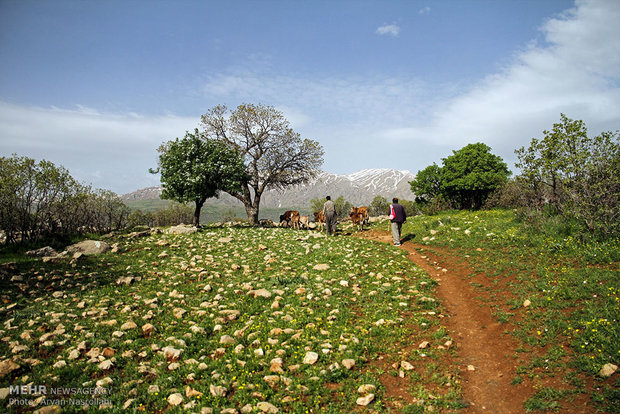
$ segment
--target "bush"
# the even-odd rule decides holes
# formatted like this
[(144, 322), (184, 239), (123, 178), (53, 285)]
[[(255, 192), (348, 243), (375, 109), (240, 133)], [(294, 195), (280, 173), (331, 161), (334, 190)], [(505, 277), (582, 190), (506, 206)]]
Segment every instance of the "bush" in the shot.
[(88, 186), (83, 185), (74, 180), (66, 169), (44, 160), (37, 163), (33, 159), (14, 155), (10, 157), (0, 157), (0, 227), (6, 235), (6, 244), (28, 241), (35, 242), (43, 237), (54, 236), (60, 237), (91, 232), (104, 232), (126, 226), (129, 210), (113, 192), (101, 190), (93, 190)]
[(585, 126), (582, 121), (574, 121), (561, 114), (561, 122), (554, 124), (552, 131), (544, 131), (542, 139), (533, 138), (527, 150), (524, 146), (516, 152), (520, 162), (516, 165), (523, 170), (520, 179), (527, 190), (524, 194), (527, 207), (541, 213), (549, 208), (566, 220), (578, 220), (585, 231), (602, 238), (617, 237), (620, 233), (620, 133), (605, 132), (593, 138), (588, 138)]

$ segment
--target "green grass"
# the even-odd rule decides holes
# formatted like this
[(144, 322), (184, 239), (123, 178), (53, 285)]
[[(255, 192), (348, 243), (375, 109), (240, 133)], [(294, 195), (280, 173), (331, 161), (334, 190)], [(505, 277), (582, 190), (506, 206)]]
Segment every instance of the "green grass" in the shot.
[[(467, 260), (475, 272), (485, 274), (489, 284), (471, 283), (481, 292), (491, 289), (487, 300), (494, 310), (493, 314), (499, 322), (512, 325), (511, 332), (519, 341), (531, 360), (518, 369), (518, 384), (528, 376), (535, 386), (549, 378), (576, 375), (589, 381), (572, 381), (572, 385), (561, 384), (569, 390), (557, 391), (551, 388), (543, 388), (527, 402), (527, 411), (568, 409), (573, 393), (581, 390), (586, 383), (591, 384), (586, 388), (593, 410), (617, 412), (618, 393), (607, 392), (608, 398), (601, 398), (601, 389), (613, 387), (613, 379), (602, 379), (597, 374), (605, 363), (619, 364), (620, 358), (620, 331), (617, 326), (620, 313), (620, 240), (594, 241), (582, 235), (571, 235), (562, 224), (551, 221), (547, 226), (532, 227), (521, 221), (514, 211), (493, 210), (472, 212), (447, 212), (431, 217), (416, 217), (408, 221), (403, 230), (405, 236), (410, 233), (416, 234), (415, 241), (431, 246), (448, 247)], [(505, 287), (500, 294), (493, 291), (503, 283)], [(532, 304), (525, 309), (522, 304), (527, 298)]]
[[(418, 302), (418, 297), (433, 297), (434, 282), (408, 260), (404, 252), (388, 245), (340, 235), (330, 239), (315, 232), (243, 227), (206, 227), (194, 235), (155, 234), (136, 240), (119, 235), (108, 241), (119, 244), (120, 252), (80, 259), (77, 263), (43, 263), (38, 259), (23, 257), (1, 276), (0, 359), (13, 358), (21, 367), (0, 379), (0, 388), (30, 384), (81, 389), (100, 388), (111, 391), (104, 399), (114, 410), (126, 409), (151, 412), (214, 409), (253, 407), (260, 401), (268, 401), (286, 412), (350, 412), (356, 409), (357, 388), (365, 383), (377, 385), (372, 409), (379, 412), (391, 411), (380, 379), (385, 369), (403, 358), (397, 354), (405, 345), (426, 340), (437, 346), (448, 337), (440, 322), (440, 302)], [(449, 368), (436, 363), (447, 351), (436, 350), (415, 362), (421, 375), (407, 375), (402, 384), (416, 390), (432, 389), (435, 381), (443, 386), (423, 403), (428, 407), (457, 407), (462, 397), (457, 383), (445, 384)], [(182, 351), (178, 361), (166, 357), (163, 351), (167, 346)], [(182, 404), (172, 408), (166, 399), (177, 392), (183, 396)], [(303, 362), (308, 351), (320, 355), (313, 366)], [(24, 408), (2, 400), (3, 410), (19, 412)], [(263, 288), (271, 293), (270, 298), (255, 297), (248, 293)], [(225, 387), (224, 396), (211, 395), (210, 386)], [(350, 371), (343, 366), (343, 359), (354, 359), (356, 365)], [(15, 258), (15, 251), (0, 255), (0, 263)], [(90, 401), (93, 396), (78, 396), (74, 394), (64, 397)], [(134, 277), (130, 285), (116, 282), (122, 277)], [(142, 332), (147, 322), (155, 327), (153, 333)], [(67, 411), (82, 411), (77, 406), (65, 406)], [(36, 395), (23, 395), (26, 400), (36, 400)], [(122, 326), (131, 320), (137, 328)], [(227, 337), (233, 338), (230, 344), (220, 342)]]
[[(435, 282), (408, 260), (404, 251), (385, 244), (340, 235), (334, 238), (317, 237), (315, 232), (243, 227), (206, 227), (196, 234), (183, 236), (158, 233), (137, 240), (117, 235), (108, 242), (119, 244), (120, 253), (80, 259), (76, 262), (45, 263), (22, 255), (27, 247), (5, 248), (0, 251), (0, 360), (14, 359), (21, 367), (0, 378), (0, 388), (29, 384), (84, 389), (99, 387), (112, 391), (105, 399), (115, 411), (130, 410), (161, 412), (199, 411), (204, 407), (241, 409), (267, 400), (284, 412), (312, 412), (347, 413), (356, 410), (357, 388), (365, 383), (378, 386), (370, 410), (393, 413), (396, 402), (383, 386), (382, 380), (399, 375), (392, 365), (405, 359), (417, 367), (405, 376), (402, 386), (421, 403), (401, 406), (401, 412), (454, 411), (463, 407), (460, 381), (453, 365), (446, 365), (457, 351), (437, 348), (450, 337), (441, 322), (441, 302), (418, 301), (422, 297), (434, 297)], [(619, 241), (595, 242), (553, 228), (531, 229), (512, 211), (449, 212), (431, 217), (411, 217), (403, 228), (403, 235), (414, 234), (416, 243), (450, 248), (485, 277), (471, 284), (496, 317), (519, 342), (515, 357), (519, 366), (512, 383), (528, 383), (536, 390), (524, 407), (524, 411), (568, 410), (577, 393), (586, 392), (592, 412), (620, 412), (617, 374), (605, 380), (597, 375), (602, 365), (620, 361), (619, 309)], [(177, 367), (161, 351), (168, 346), (182, 351)], [(183, 404), (172, 408), (166, 399), (175, 392), (183, 395)], [(320, 357), (314, 365), (302, 363), (307, 352), (316, 352)], [(266, 288), (271, 294), (270, 298), (251, 297), (249, 291)], [(3, 411), (20, 412), (25, 407), (9, 406), (9, 398), (1, 401)], [(212, 396), (210, 386), (225, 387), (226, 396)], [(411, 346), (424, 340), (432, 343), (424, 352)], [(282, 372), (273, 372), (275, 358), (282, 358)], [(356, 360), (352, 371), (343, 367), (343, 359)], [(117, 284), (118, 278), (133, 277), (131, 285)], [(128, 320), (136, 323), (136, 329), (120, 329)], [(143, 334), (142, 327), (149, 322), (156, 330)], [(232, 344), (219, 343), (226, 334), (232, 338)], [(113, 354), (102, 356), (104, 348), (112, 348)], [(67, 406), (66, 411), (82, 411), (79, 407)], [(330, 265), (326, 270), (314, 269), (319, 264)], [(277, 375), (277, 382), (269, 384), (270, 375)], [(99, 364), (112, 361), (109, 370)], [(187, 397), (186, 387), (197, 392)], [(25, 395), (26, 400), (36, 400), (36, 395)], [(385, 222), (374, 225), (383, 231)], [(532, 305), (523, 308), (526, 298)]]

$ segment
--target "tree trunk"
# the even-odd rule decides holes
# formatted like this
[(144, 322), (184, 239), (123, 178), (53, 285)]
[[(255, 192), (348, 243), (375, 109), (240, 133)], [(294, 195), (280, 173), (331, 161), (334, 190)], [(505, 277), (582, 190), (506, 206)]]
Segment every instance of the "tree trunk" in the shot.
[(228, 193), (242, 202), (245, 208), (248, 219), (249, 224), (254, 226), (259, 224), (259, 208), (260, 200), (262, 192), (260, 193), (255, 192), (254, 197), (254, 201), (252, 201), (251, 193), (250, 188), (247, 186), (243, 188), (242, 193), (232, 192)]
[(248, 217), (248, 220), (249, 224), (254, 226), (259, 224), (259, 210), (258, 206), (250, 205), (245, 205), (246, 212)]
[(199, 199), (195, 200), (195, 209), (193, 219), (193, 224), (196, 228), (200, 226), (199, 221), (200, 223), (200, 215), (201, 209), (204, 204), (204, 200), (197, 200)]

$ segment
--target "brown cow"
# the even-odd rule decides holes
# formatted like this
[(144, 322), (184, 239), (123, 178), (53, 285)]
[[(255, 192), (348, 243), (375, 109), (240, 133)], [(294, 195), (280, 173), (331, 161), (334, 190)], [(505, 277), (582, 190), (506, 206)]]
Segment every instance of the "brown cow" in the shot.
[(303, 228), (308, 229), (309, 227), (309, 216), (299, 216), (299, 223), (302, 229)]
[(300, 217), (301, 217), (297, 211), (294, 211), (292, 215), (291, 214), (290, 226), (291, 228), (300, 230)]
[(326, 222), (326, 219), (324, 214), (323, 211), (317, 211), (319, 212), (314, 212), (314, 221), (318, 223), (318, 227), (319, 231), (321, 231)]
[(292, 218), (295, 215), (299, 216), (299, 212), (297, 211), (292, 211), (288, 210), (290, 211), (285, 211), (285, 213), (281, 215), (280, 216), (280, 224), (282, 227), (282, 225), (285, 221), (288, 227), (289, 225), (290, 227)]
[(356, 214), (361, 214), (363, 222), (363, 224), (368, 224), (369, 222), (368, 206), (363, 206), (361, 207), (352, 207), (349, 215), (351, 218)]
[(349, 215), (353, 224), (357, 226), (359, 231), (361, 227), (362, 232), (363, 231), (364, 223), (364, 217), (363, 213), (357, 212), (355, 213), (350, 213)]

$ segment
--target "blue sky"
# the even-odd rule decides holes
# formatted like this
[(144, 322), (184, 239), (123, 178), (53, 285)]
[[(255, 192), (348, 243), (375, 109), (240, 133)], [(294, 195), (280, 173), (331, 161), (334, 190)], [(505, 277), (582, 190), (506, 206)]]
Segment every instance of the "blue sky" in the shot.
[(266, 1), (0, 0), (0, 155), (19, 154), (65, 166), (77, 180), (121, 193), (157, 184), (159, 179), (147, 171), (157, 163), (157, 148), (163, 141), (180, 137), (199, 125), (200, 115), (218, 103), (233, 108), (242, 103), (260, 103), (277, 107), (303, 137), (319, 141), (325, 150), (323, 170), (344, 175), (365, 168), (397, 168), (416, 172), (472, 142), (485, 142), (514, 169), (514, 149), (525, 146), (560, 119), (560, 113), (585, 122), (591, 134), (620, 129), (620, 4), (615, 0), (552, 0)]

